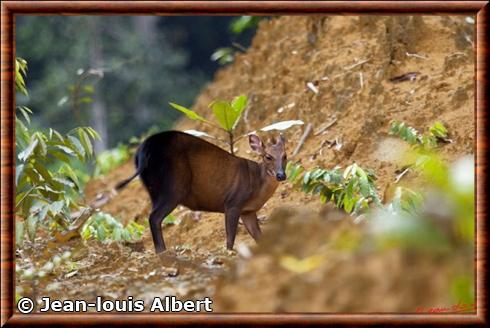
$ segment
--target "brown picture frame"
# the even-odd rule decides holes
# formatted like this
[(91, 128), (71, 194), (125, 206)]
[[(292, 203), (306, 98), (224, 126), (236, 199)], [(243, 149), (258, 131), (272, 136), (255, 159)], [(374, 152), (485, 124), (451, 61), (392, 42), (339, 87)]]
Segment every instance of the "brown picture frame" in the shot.
[[(253, 324), (385, 324), (457, 324), (488, 325), (488, 317), (486, 292), (487, 250), (486, 193), (488, 168), (486, 156), (488, 151), (487, 129), (488, 81), (488, 1), (204, 1), (2, 1), (1, 6), (1, 325), (79, 325), (110, 324), (125, 325), (232, 324), (236, 323)], [(463, 14), (476, 16), (476, 56), (475, 76), (476, 82), (475, 105), (476, 199), (476, 250), (475, 254), (476, 280), (476, 314), (387, 314), (383, 313), (365, 314), (293, 313), (289, 314), (246, 313), (234, 314), (154, 314), (150, 313), (124, 314), (119, 313), (109, 314), (19, 314), (14, 311), (15, 270), (14, 223), (14, 212), (13, 208), (15, 164), (14, 98), (15, 16), (24, 14), (99, 15), (136, 14), (155, 15), (230, 15), (247, 14), (251, 15), (366, 14)]]

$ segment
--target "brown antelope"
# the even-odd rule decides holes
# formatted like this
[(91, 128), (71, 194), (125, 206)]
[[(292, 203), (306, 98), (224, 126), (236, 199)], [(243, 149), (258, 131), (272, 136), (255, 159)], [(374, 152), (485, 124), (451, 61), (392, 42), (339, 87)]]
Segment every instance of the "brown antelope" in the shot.
[(257, 241), (261, 233), (256, 213), (272, 195), (280, 182), (286, 179), (285, 168), (287, 161), (285, 150), (285, 141), (282, 135), (277, 139), (273, 138), (266, 146), (257, 135), (249, 135), (249, 143), (252, 149), (260, 155), (262, 160), (260, 163), (232, 155), (226, 151), (208, 142), (194, 136), (179, 131), (167, 131), (149, 137), (140, 146), (135, 156), (136, 172), (133, 176), (121, 182), (115, 187), (118, 191), (139, 175), (151, 198), (152, 210), (149, 220), (154, 245), (157, 253), (163, 252), (166, 248), (162, 233), (162, 220), (179, 205), (183, 205), (192, 210), (225, 213), (226, 243), (227, 249), (233, 249), (238, 223), (240, 216), (250, 235)]

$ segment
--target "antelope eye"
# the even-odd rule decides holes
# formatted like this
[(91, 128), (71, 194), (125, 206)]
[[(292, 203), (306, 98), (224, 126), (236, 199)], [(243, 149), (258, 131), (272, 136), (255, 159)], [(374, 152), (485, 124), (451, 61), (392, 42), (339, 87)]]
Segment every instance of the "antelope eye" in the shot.
[(274, 160), (272, 159), (274, 158), (270, 155), (266, 155), (266, 159), (270, 161)]

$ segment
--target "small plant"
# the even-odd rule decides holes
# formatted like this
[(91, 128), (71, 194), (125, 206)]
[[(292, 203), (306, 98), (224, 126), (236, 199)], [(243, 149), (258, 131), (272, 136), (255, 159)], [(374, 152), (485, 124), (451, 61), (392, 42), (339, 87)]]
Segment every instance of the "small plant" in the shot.
[[(66, 228), (71, 221), (70, 217), (71, 211), (79, 209), (78, 199), (81, 191), (81, 185), (77, 173), (73, 168), (73, 164), (77, 161), (83, 163), (92, 158), (93, 152), (92, 141), (100, 137), (91, 127), (82, 127), (76, 128), (63, 135), (52, 128), (45, 132), (33, 129), (30, 125), (30, 116), (32, 112), (28, 107), (17, 107), (17, 112), (21, 115), (16, 115), (16, 146), (17, 156), (15, 175), (16, 192), (15, 205), (15, 212), (17, 216), (25, 220), (16, 220), (16, 240), (19, 244), (23, 242), (25, 229), (32, 240), (40, 225), (50, 229)], [(27, 63), (21, 59), (16, 59), (16, 86), (18, 91), (27, 94), (23, 76), (27, 70)]]
[[(220, 100), (216, 100), (210, 103), (208, 107), (212, 110), (215, 117), (219, 124), (217, 124), (206, 119), (195, 112), (183, 106), (173, 103), (169, 103), (173, 108), (183, 113), (190, 119), (200, 121), (226, 133), (228, 137), (227, 141), (210, 135), (204, 132), (195, 130), (190, 130), (184, 131), (190, 134), (201, 137), (208, 137), (222, 142), (228, 145), (230, 149), (230, 153), (234, 155), (234, 144), (240, 139), (256, 132), (256, 130), (245, 134), (238, 137), (236, 137), (235, 132), (236, 127), (243, 112), (247, 105), (248, 100), (244, 94), (234, 98), (231, 102)], [(305, 124), (299, 120), (291, 120), (289, 121), (284, 121), (269, 125), (260, 129), (260, 131), (280, 130), (284, 130), (296, 125)]]
[(93, 102), (93, 96), (95, 91), (94, 86), (98, 81), (104, 77), (104, 71), (101, 69), (91, 69), (85, 70), (80, 68), (76, 72), (76, 79), (74, 84), (68, 87), (68, 95), (61, 98), (57, 104), (60, 107), (66, 104), (77, 118), (81, 120), (82, 114), (82, 110), (84, 106), (89, 105)]
[(288, 164), (287, 169), (288, 180), (295, 184), (301, 183), (302, 190), (307, 193), (319, 194), (322, 202), (332, 201), (336, 207), (343, 209), (348, 213), (358, 214), (361, 210), (368, 209), (369, 203), (373, 202), (380, 207), (381, 203), (374, 184), (375, 177), (372, 172), (366, 171), (354, 163), (342, 171), (337, 167), (331, 170), (319, 168), (309, 171), (305, 171), (300, 164)]
[(394, 135), (398, 135), (402, 140), (406, 141), (412, 145), (421, 147), (424, 149), (431, 149), (437, 147), (439, 142), (450, 142), (452, 141), (448, 138), (448, 134), (447, 130), (441, 122), (436, 122), (431, 126), (429, 128), (429, 133), (425, 135), (420, 134), (415, 128), (406, 125), (406, 123), (393, 120), (391, 123), (389, 134)]
[[(231, 33), (235, 35), (241, 35), (244, 31), (256, 28), (261, 18), (256, 16), (241, 16), (232, 20), (229, 27)], [(235, 55), (235, 50), (231, 47), (222, 47), (215, 50), (211, 56), (210, 59), (217, 62), (221, 65), (225, 65), (234, 61)], [(245, 51), (247, 49), (236, 43), (232, 44), (241, 51)]]
[(87, 221), (82, 228), (81, 233), (82, 238), (86, 240), (93, 238), (102, 241), (107, 241), (111, 240), (116, 241), (132, 241), (140, 239), (145, 227), (133, 221), (124, 227), (120, 222), (109, 214), (102, 212), (98, 212), (89, 219)]
[(127, 162), (130, 157), (131, 157), (131, 153), (128, 145), (120, 144), (116, 147), (102, 152), (97, 156), (96, 161), (96, 165), (94, 175), (96, 176), (100, 175), (104, 175), (108, 173), (112, 170)]

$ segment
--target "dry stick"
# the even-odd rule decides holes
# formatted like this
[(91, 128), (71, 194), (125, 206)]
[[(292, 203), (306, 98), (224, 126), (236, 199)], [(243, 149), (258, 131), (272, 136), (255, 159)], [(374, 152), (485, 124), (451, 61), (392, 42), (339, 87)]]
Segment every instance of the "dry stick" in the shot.
[(293, 152), (292, 156), (295, 156), (300, 150), (310, 133), (311, 133), (313, 126), (311, 123), (308, 123), (303, 134), (300, 139), (299, 143), (298, 144)]
[(426, 59), (424, 60), (428, 59), (427, 57), (414, 53), (410, 53), (406, 52), (406, 56), (410, 57), (414, 57), (422, 59)]
[(350, 70), (358, 66), (370, 61), (371, 59), (372, 58), (368, 58), (364, 60), (362, 60), (356, 63), (346, 67), (343, 68), (346, 70)]
[(336, 117), (333, 117), (331, 120), (319, 128), (318, 131), (315, 132), (314, 135), (317, 136), (332, 126), (336, 123), (337, 119)]
[(407, 167), (406, 169), (395, 177), (395, 183), (398, 183), (403, 177), (404, 176), (410, 171), (410, 167)]

